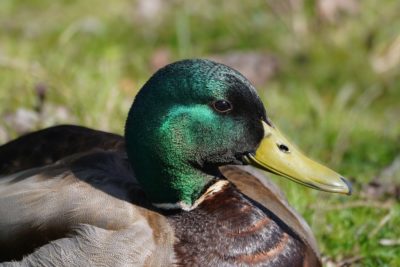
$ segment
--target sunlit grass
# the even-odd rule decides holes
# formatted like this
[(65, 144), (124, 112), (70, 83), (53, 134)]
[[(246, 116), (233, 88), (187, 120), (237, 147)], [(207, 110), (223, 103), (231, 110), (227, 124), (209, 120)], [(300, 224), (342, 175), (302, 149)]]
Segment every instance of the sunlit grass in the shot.
[[(290, 201), (309, 222), (318, 240), (322, 253), (332, 259), (338, 260), (358, 255), (363, 257), (361, 266), (400, 266), (400, 247), (379, 245), (381, 239), (397, 239), (400, 235), (399, 220), (400, 206), (394, 203), (390, 208), (364, 205), (346, 208), (350, 204), (366, 201), (360, 194), (363, 185), (375, 176), (400, 153), (400, 125), (397, 121), (400, 113), (400, 81), (399, 62), (383, 71), (376, 69), (377, 59), (396, 58), (396, 41), (399, 36), (400, 21), (398, 17), (400, 6), (397, 1), (362, 1), (359, 12), (350, 16), (344, 16), (335, 24), (319, 20), (312, 1), (306, 1), (300, 8), (291, 10), (274, 6), (273, 1), (200, 1), (196, 2), (174, 1), (162, 7), (159, 15), (147, 17), (138, 13), (138, 1), (97, 1), (95, 5), (90, 1), (25, 1), (1, 0), (0, 5), (0, 116), (22, 108), (33, 109), (37, 103), (35, 87), (43, 84), (48, 90), (48, 103), (67, 107), (72, 116), (56, 123), (74, 123), (105, 130), (122, 133), (127, 111), (135, 94), (152, 73), (151, 59), (157, 49), (168, 49), (172, 60), (190, 57), (201, 57), (240, 50), (262, 51), (276, 55), (280, 64), (280, 72), (267, 84), (258, 88), (270, 116), (281, 129), (308, 154), (327, 164), (352, 180), (355, 190), (353, 197), (339, 196), (313, 191), (277, 177), (272, 178), (284, 189)], [(389, 214), (389, 220), (372, 235), (380, 221)], [(14, 130), (6, 127), (9, 139), (18, 135)], [(376, 203), (384, 205), (387, 199)], [(37, 127), (49, 126), (44, 122)]]

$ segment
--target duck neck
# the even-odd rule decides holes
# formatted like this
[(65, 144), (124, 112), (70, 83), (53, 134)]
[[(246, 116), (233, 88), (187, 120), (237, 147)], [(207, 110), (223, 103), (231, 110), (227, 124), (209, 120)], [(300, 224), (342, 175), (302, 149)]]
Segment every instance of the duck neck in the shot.
[(147, 196), (154, 205), (160, 208), (169, 209), (182, 209), (187, 210), (191, 208), (195, 202), (212, 182), (217, 175), (208, 174), (199, 169), (194, 168), (188, 164), (175, 164), (172, 166), (166, 162), (162, 162), (150, 161), (150, 163), (142, 157), (142, 161), (133, 163), (136, 177), (141, 184)]
[(191, 164), (184, 161), (174, 153), (167, 156), (159, 153), (149, 153), (149, 151), (141, 151), (141, 145), (131, 149), (128, 142), (127, 150), (129, 159), (133, 168), (135, 176), (140, 183), (150, 201), (157, 207), (174, 209), (179, 208), (185, 209), (192, 206), (205, 190), (219, 174), (218, 168), (214, 171), (204, 171), (202, 167), (197, 168)]
[(170, 181), (162, 184), (160, 187), (155, 187), (155, 192), (151, 192), (151, 199), (153, 200), (153, 204), (161, 208), (171, 208), (173, 209), (178, 208), (186, 210), (192, 209), (195, 203), (210, 184), (215, 180), (215, 176), (203, 172), (192, 168), (188, 168), (184, 171), (173, 171), (170, 173), (157, 173), (161, 180)]

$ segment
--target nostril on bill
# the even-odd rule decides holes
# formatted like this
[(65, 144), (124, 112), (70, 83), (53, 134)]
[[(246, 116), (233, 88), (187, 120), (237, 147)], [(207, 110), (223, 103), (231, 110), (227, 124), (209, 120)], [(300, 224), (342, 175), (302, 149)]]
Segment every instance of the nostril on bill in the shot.
[(289, 153), (289, 149), (286, 145), (282, 144), (277, 144), (278, 147), (280, 151), (285, 153)]

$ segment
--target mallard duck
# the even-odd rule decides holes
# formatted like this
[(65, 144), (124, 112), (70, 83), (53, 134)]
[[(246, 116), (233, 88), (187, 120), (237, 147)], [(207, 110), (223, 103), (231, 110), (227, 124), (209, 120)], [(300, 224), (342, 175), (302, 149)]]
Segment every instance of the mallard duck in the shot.
[(206, 60), (183, 60), (169, 65), (156, 72), (137, 94), (128, 115), (125, 128), (125, 137), (73, 125), (56, 126), (25, 135), (0, 147), (0, 259), (5, 266), (242, 266), (321, 266), (319, 254), (314, 237), (306, 223), (287, 203), (282, 194), (261, 175), (252, 170), (248, 165), (280, 175), (310, 187), (330, 192), (349, 194), (351, 190), (348, 182), (337, 173), (307, 158), (288, 142), (271, 121), (254, 87), (238, 72), (224, 65)]

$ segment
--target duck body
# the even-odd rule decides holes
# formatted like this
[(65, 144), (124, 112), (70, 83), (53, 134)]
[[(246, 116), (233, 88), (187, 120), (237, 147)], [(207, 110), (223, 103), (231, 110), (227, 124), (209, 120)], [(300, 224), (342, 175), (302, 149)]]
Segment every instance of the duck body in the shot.
[(208, 198), (192, 212), (186, 212), (169, 218), (175, 230), (175, 234), (179, 241), (174, 245), (179, 265), (186, 266), (306, 266), (308, 261), (313, 262), (312, 266), (318, 266), (317, 255), (313, 254), (311, 259), (306, 257), (307, 252), (310, 248), (286, 225), (269, 210), (240, 192), (234, 184), (229, 183), (222, 187), (220, 192)]
[[(126, 156), (123, 137), (82, 127), (65, 125), (49, 128), (20, 138), (0, 148), (0, 155), (8, 155), (8, 159), (2, 158), (0, 185), (0, 257), (1, 261), (15, 261), (2, 264), (6, 266), (137, 266), (150, 264), (152, 266), (318, 266), (319, 262), (315, 241), (308, 227), (280, 196), (255, 176), (237, 167), (231, 166), (222, 169), (228, 180), (221, 179), (222, 185), (218, 191), (207, 195), (197, 208), (189, 212), (180, 210), (161, 210), (153, 207), (136, 180)], [(265, 206), (241, 192), (239, 188), (255, 196), (259, 195), (275, 209), (289, 215), (286, 223)]]
[(315, 240), (307, 224), (288, 204), (278, 189), (258, 174), (243, 165), (251, 165), (286, 177), (313, 188), (331, 192), (350, 193), (349, 183), (338, 174), (306, 157), (287, 141), (267, 116), (266, 111), (255, 89), (245, 77), (227, 66), (206, 60), (183, 60), (169, 65), (159, 70), (149, 79), (136, 96), (127, 118), (124, 137), (78, 126), (56, 126), (25, 135), (0, 147), (0, 262), (0, 266), (307, 266), (321, 266)]

